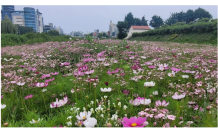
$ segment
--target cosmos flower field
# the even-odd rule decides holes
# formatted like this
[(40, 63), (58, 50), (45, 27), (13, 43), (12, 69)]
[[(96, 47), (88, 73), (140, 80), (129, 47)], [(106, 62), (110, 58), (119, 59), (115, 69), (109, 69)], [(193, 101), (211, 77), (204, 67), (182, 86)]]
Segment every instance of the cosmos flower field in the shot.
[(217, 127), (217, 106), (218, 102), (217, 95), (217, 47), (211, 45), (187, 44), (156, 42), (146, 42), (111, 40), (94, 40), (90, 42), (86, 40), (77, 40), (65, 42), (48, 42), (39, 44), (8, 47), (1, 47), (1, 126), (4, 127)]

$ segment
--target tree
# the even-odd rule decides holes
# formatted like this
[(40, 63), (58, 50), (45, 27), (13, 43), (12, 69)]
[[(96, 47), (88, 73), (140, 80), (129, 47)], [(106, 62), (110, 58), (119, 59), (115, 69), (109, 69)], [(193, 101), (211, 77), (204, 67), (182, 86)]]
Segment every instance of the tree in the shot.
[(21, 35), (25, 34), (29, 32), (34, 32), (33, 28), (32, 27), (18, 26), (17, 27), (18, 31), (18, 35)]
[(134, 18), (135, 22), (135, 25), (140, 26), (142, 26), (142, 23), (140, 19), (138, 18)]
[(126, 21), (122, 22), (124, 21), (118, 21), (117, 27), (119, 32), (118, 34), (118, 38), (121, 39), (125, 38), (127, 35), (128, 22)]
[(161, 26), (162, 24), (163, 26), (163, 19), (159, 16), (155, 15), (151, 18), (153, 19), (150, 21), (150, 26), (155, 27), (153, 28), (157, 28)]
[(145, 20), (145, 16), (143, 16), (141, 20), (142, 26), (148, 26), (147, 21), (149, 20)]
[(127, 17), (126, 15), (124, 21), (126, 21), (128, 26), (126, 27), (129, 28), (133, 25), (135, 25), (135, 20), (131, 12), (127, 14)]
[(1, 21), (1, 33), (4, 34), (17, 34), (17, 30), (16, 26), (12, 24), (11, 20), (7, 18), (7, 15), (4, 20)]
[(199, 7), (199, 8), (194, 11), (195, 18), (198, 19), (207, 18), (211, 19), (212, 17), (212, 15), (207, 11)]
[(48, 35), (53, 36), (58, 36), (59, 34), (60, 33), (56, 30), (50, 30), (49, 32), (48, 30)]
[(93, 33), (90, 33), (90, 36), (93, 36)]
[(170, 26), (178, 22), (177, 17), (177, 13), (172, 13), (170, 17), (165, 21), (165, 25), (166, 24)]
[(183, 22), (182, 22), (178, 22), (172, 25), (173, 26), (182, 26), (187, 24)]
[(107, 37), (109, 36), (105, 33), (103, 33), (102, 35), (103, 37)]
[(190, 9), (185, 13), (185, 19), (184, 19), (187, 24), (194, 21), (195, 19), (194, 11)]
[(102, 33), (98, 33), (98, 38), (102, 38), (103, 34)]

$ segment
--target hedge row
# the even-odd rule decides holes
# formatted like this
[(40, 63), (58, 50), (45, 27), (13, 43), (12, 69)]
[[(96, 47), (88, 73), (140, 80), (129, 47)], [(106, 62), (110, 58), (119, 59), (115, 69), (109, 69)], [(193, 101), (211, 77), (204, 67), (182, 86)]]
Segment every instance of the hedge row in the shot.
[(217, 20), (213, 20), (212, 22), (201, 22), (197, 23), (199, 22), (190, 25), (188, 24), (177, 26), (173, 26), (163, 27), (158, 29), (150, 30), (145, 32), (139, 33), (133, 33), (132, 37), (145, 36), (150, 35), (148, 36), (157, 35), (170, 34), (174, 34), (191, 33), (196, 33), (213, 32), (216, 36), (217, 32)]

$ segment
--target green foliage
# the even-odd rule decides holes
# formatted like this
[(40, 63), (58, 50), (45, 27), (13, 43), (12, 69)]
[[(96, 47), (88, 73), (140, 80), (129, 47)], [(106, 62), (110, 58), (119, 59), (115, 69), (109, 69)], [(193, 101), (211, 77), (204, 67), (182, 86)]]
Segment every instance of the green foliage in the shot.
[(184, 19), (186, 23), (189, 23), (194, 21), (195, 20), (194, 11), (190, 9), (186, 12), (185, 17)]
[(141, 20), (142, 26), (148, 26), (147, 21), (149, 20), (145, 20), (145, 16), (143, 16)]
[(101, 33), (99, 33), (98, 36), (98, 38), (102, 38), (103, 34)]
[(172, 34), (168, 39), (168, 40), (172, 40), (176, 38), (177, 36), (178, 38), (178, 34)]
[(129, 28), (133, 25), (135, 25), (135, 20), (131, 12), (127, 14), (127, 17), (126, 15), (124, 21), (127, 22), (127, 28)]
[(11, 20), (10, 20), (7, 18), (5, 18), (5, 19), (1, 21), (1, 33), (4, 34), (17, 34), (17, 30), (16, 26), (12, 24)]
[(32, 27), (18, 26), (17, 27), (18, 31), (18, 35), (21, 35), (25, 34), (29, 32), (34, 32), (33, 28)]
[(212, 17), (212, 15), (207, 11), (199, 7), (199, 8), (195, 10), (194, 14), (196, 19), (199, 18), (197, 19), (207, 18), (211, 19)]
[(142, 23), (140, 19), (138, 18), (134, 18), (135, 22), (135, 25), (140, 26), (142, 25)]
[(208, 18), (203, 18), (197, 21), (198, 23), (201, 22), (209, 22), (211, 20)]
[(47, 32), (49, 34), (47, 35), (54, 36), (58, 36), (59, 34), (60, 33), (56, 30), (51, 30)]
[(174, 26), (162, 27), (158, 29), (150, 30), (145, 32), (139, 33), (133, 33), (132, 37), (143, 36), (145, 36), (150, 35), (148, 36), (156, 35), (171, 34), (175, 34), (192, 33), (198, 33), (211, 32), (215, 31), (214, 34), (216, 34), (217, 30), (217, 20), (211, 20), (214, 22), (198, 22), (193, 24), (189, 24), (179, 23), (175, 24)]
[(159, 16), (155, 15), (151, 18), (153, 19), (150, 21), (150, 26), (155, 27), (153, 28), (157, 28), (161, 26), (162, 24), (163, 26), (163, 19)]
[(128, 22), (124, 21), (125, 22), (121, 21), (118, 21), (117, 27), (119, 32), (118, 34), (118, 38), (121, 39), (125, 38), (127, 35)]
[(31, 33), (27, 33), (23, 35), (9, 34), (1, 34), (1, 47), (10, 46), (26, 44), (29, 44), (38, 43), (52, 41), (60, 41), (58, 42), (64, 41), (68, 41), (70, 37), (71, 36), (66, 35), (54, 36), (49, 36), (48, 34), (44, 33), (37, 33), (29, 32)]

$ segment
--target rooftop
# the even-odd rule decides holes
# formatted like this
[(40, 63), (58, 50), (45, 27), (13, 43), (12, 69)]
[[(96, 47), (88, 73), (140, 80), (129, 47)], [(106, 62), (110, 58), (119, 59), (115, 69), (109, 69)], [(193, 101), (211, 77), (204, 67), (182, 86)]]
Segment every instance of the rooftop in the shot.
[(150, 30), (150, 27), (148, 26), (131, 26), (131, 28), (136, 29), (146, 30)]

